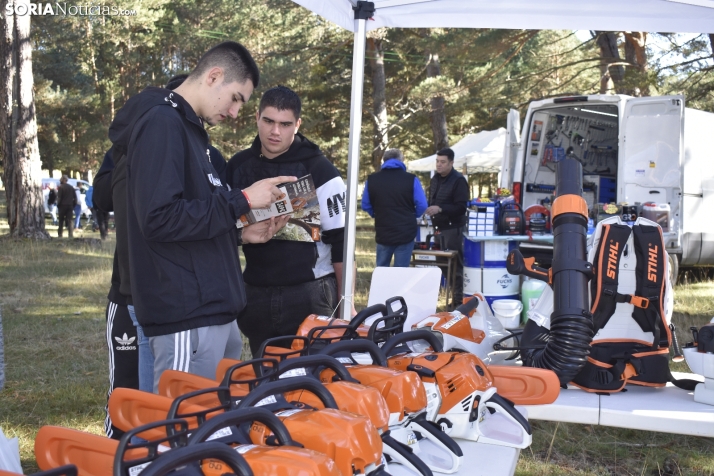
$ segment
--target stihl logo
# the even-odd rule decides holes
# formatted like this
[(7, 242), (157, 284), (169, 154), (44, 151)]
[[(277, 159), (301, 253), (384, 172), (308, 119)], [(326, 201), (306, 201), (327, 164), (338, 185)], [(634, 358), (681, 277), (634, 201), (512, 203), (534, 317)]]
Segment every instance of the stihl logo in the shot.
[(617, 256), (619, 249), (619, 243), (611, 241), (609, 246), (608, 253), (608, 260), (606, 276), (611, 279), (616, 279)]
[(647, 277), (649, 281), (656, 282), (657, 280), (657, 257), (658, 247), (657, 245), (649, 244), (648, 255), (648, 273)]

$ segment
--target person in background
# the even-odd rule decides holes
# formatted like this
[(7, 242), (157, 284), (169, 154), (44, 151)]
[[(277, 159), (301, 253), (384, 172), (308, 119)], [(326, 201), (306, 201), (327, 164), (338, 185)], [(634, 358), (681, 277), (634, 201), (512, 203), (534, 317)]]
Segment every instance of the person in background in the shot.
[(58, 220), (59, 218), (58, 237), (63, 237), (63, 226), (67, 227), (69, 238), (73, 238), (73, 226), (72, 213), (77, 203), (77, 198), (74, 187), (68, 184), (68, 177), (64, 174), (60, 180), (60, 186), (57, 193)]
[[(247, 306), (237, 321), (241, 330), (248, 338), (254, 356), (264, 341), (274, 337), (295, 334), (302, 321), (312, 313), (329, 316), (334, 314), (339, 303), (342, 276), (346, 186), (335, 166), (325, 157), (319, 147), (298, 132), (301, 122), (301, 100), (295, 92), (284, 86), (269, 88), (262, 96), (256, 116), (258, 134), (251, 147), (236, 154), (229, 160), (227, 174), (228, 184), (235, 189), (247, 187), (261, 179), (286, 175), (301, 177), (311, 175), (319, 204), (320, 216), (320, 237), (316, 241), (312, 236), (299, 238), (286, 231), (264, 244), (243, 245)], [(352, 300), (343, 305), (351, 306), (352, 315), (356, 314)]]
[(468, 184), (464, 176), (454, 169), (454, 151), (448, 147), (437, 151), (436, 166), (436, 173), (431, 179), (429, 191), (429, 206), (424, 213), (431, 217), (432, 223), (442, 236), (444, 245), (449, 250), (458, 251), (458, 258), (455, 269), (455, 281), (453, 295), (452, 309), (459, 306), (463, 299), (463, 233), (466, 222), (466, 209), (470, 196)]
[(76, 201), (74, 208), (74, 229), (81, 229), (81, 223), (80, 223), (82, 208), (82, 198), (81, 189), (79, 183), (75, 189)]
[(108, 213), (99, 209), (94, 202), (93, 197), (94, 187), (90, 186), (85, 194), (85, 204), (91, 211), (92, 215), (92, 219), (97, 229), (99, 230), (101, 239), (106, 240), (108, 229)]
[(48, 186), (49, 189), (48, 194), (48, 208), (52, 218), (52, 225), (58, 225), (57, 210), (57, 193), (55, 183), (51, 181)]
[(387, 149), (383, 155), (383, 163), (380, 171), (370, 175), (365, 183), (362, 199), (362, 209), (375, 219), (376, 267), (389, 267), (394, 256), (394, 267), (409, 267), (417, 231), (417, 218), (421, 216), (427, 208), (427, 200), (420, 181), (416, 175), (406, 172), (403, 154), (399, 149)]

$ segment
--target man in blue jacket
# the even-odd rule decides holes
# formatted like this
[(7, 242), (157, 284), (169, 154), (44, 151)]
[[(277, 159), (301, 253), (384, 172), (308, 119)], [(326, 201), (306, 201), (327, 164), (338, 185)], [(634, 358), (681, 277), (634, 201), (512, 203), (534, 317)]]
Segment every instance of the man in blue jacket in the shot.
[(419, 179), (413, 174), (407, 172), (400, 149), (388, 149), (383, 156), (383, 164), (380, 171), (369, 176), (365, 184), (362, 200), (362, 209), (375, 219), (377, 250), (376, 266), (388, 267), (394, 255), (394, 267), (408, 267), (417, 233), (417, 218), (423, 214), (427, 207), (426, 197)]

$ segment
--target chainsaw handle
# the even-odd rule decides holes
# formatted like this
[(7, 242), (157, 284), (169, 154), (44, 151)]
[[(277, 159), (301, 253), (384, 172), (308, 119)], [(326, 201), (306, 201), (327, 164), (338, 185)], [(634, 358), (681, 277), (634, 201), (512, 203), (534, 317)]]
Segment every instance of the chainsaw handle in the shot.
[[(407, 304), (405, 300), (402, 296), (395, 296), (390, 298), (385, 301), (385, 306), (388, 314), (402, 314), (406, 316), (408, 313), (408, 309)], [(397, 302), (400, 302), (400, 307), (396, 310), (393, 309), (392, 304)]]
[(488, 407), (488, 404), (491, 403), (499, 406), (519, 424), (524, 428), (529, 435), (532, 435), (532, 430), (528, 421), (515, 407), (512, 402), (495, 392), (484, 404)]
[(474, 296), (468, 301), (458, 306), (455, 310), (466, 316), (467, 316), (473, 311), (479, 307), (480, 301), (477, 297)]
[[(243, 384), (248, 385), (251, 390), (263, 381), (268, 380), (274, 375), (278, 367), (278, 360), (270, 358), (261, 358), (237, 363), (227, 369), (221, 383), (221, 387), (229, 387), (235, 384), (239, 385)], [(235, 371), (250, 365), (253, 367), (256, 377), (252, 379), (237, 380), (232, 377)], [(265, 364), (270, 364), (270, 366), (264, 365)]]
[[(167, 419), (196, 417), (199, 425), (205, 421), (207, 414), (221, 410), (225, 411), (229, 409), (231, 404), (231, 396), (229, 387), (212, 387), (210, 388), (201, 389), (187, 393), (176, 398), (171, 405), (167, 415)], [(185, 414), (179, 414), (180, 404), (196, 396), (215, 393), (220, 405), (212, 408), (207, 408), (200, 412)]]
[(356, 329), (360, 325), (368, 318), (376, 314), (381, 313), (383, 316), (387, 315), (388, 311), (385, 304), (378, 303), (363, 309), (356, 314), (350, 321), (349, 325), (351, 329)]
[(77, 467), (73, 464), (69, 464), (41, 472), (33, 473), (33, 476), (77, 476), (78, 472)]
[(365, 339), (355, 339), (353, 340), (337, 342), (330, 344), (320, 351), (321, 354), (334, 355), (343, 352), (353, 353), (354, 352), (366, 352), (370, 354), (374, 364), (383, 367), (387, 367), (387, 360), (386, 355), (375, 343)]
[(143, 476), (164, 476), (176, 469), (184, 465), (209, 458), (217, 459), (227, 464), (235, 475), (240, 476), (253, 476), (253, 472), (248, 464), (242, 456), (231, 447), (222, 443), (214, 442), (206, 442), (192, 446), (189, 446), (172, 450), (163, 454), (142, 471)]
[(348, 382), (359, 383), (350, 374), (343, 364), (333, 357), (326, 354), (316, 354), (309, 356), (296, 358), (283, 361), (279, 366), (277, 370), (273, 375), (273, 379), (277, 379), (286, 372), (294, 369), (303, 368), (317, 369), (320, 367), (324, 367), (334, 371), (339, 380)]
[[(380, 342), (388, 340), (381, 337), (386, 334), (390, 334), (395, 335), (401, 333), (403, 330), (404, 323), (406, 319), (406, 315), (399, 313), (388, 314), (373, 321), (368, 332), (367, 339), (378, 344), (377, 338), (381, 339)], [(383, 326), (380, 328), (380, 323)]]
[[(180, 447), (185, 446), (189, 430), (188, 424), (185, 420), (179, 419), (169, 419), (150, 423), (132, 429), (124, 433), (120, 439), (115, 454), (113, 465), (113, 474), (119, 476), (129, 476), (129, 469), (137, 465), (153, 461), (158, 457), (158, 446), (162, 443), (168, 442), (169, 446), (173, 449)], [(136, 436), (149, 430), (153, 429), (165, 426), (167, 437), (158, 440), (146, 441), (141, 438), (137, 444), (132, 442)], [(124, 460), (125, 453), (140, 448), (145, 448), (148, 452), (146, 456), (131, 460)]]
[(425, 340), (432, 347), (434, 352), (443, 352), (443, 344), (439, 341), (437, 337), (433, 332), (423, 329), (416, 330), (402, 333), (391, 338), (386, 342), (384, 344), (381, 349), (385, 355), (389, 356), (391, 351), (398, 345), (419, 340)]
[[(270, 338), (264, 341), (261, 345), (256, 355), (262, 358), (270, 358), (271, 354), (266, 354), (266, 349), (271, 346), (278, 347), (283, 347), (275, 344), (287, 342), (290, 339), (290, 347), (286, 347), (286, 350), (292, 350), (277, 357), (282, 361), (295, 355), (308, 355), (304, 353), (308, 347), (309, 343), (307, 337), (301, 336), (296, 336), (289, 335), (287, 336), (282, 336)], [(301, 342), (302, 348), (297, 348), (292, 347), (295, 341)]]
[(191, 435), (188, 441), (188, 446), (203, 443), (217, 431), (224, 428), (232, 426), (238, 426), (243, 423), (251, 423), (256, 421), (261, 423), (268, 427), (276, 437), (280, 446), (300, 446), (292, 440), (290, 433), (282, 421), (271, 412), (266, 409), (258, 407), (234, 410), (218, 415), (210, 419), (197, 428)]
[(244, 408), (254, 406), (265, 398), (279, 394), (297, 390), (305, 390), (311, 392), (320, 399), (326, 408), (339, 409), (333, 396), (318, 380), (308, 377), (296, 377), (262, 384), (257, 387), (241, 400), (237, 404), (236, 408)]
[(524, 258), (519, 250), (515, 249), (508, 254), (507, 261), (507, 269), (508, 273), (516, 275), (524, 275), (534, 279), (540, 280), (550, 284), (551, 280), (549, 270), (535, 266), (535, 258)]

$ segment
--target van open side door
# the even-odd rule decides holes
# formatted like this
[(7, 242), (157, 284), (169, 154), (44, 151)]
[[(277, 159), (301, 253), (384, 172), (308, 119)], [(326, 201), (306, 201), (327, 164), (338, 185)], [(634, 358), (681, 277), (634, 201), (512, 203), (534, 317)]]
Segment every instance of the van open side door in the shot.
[(520, 114), (518, 110), (510, 109), (507, 118), (507, 125), (506, 129), (507, 133), (504, 148), (504, 153), (501, 165), (501, 170), (499, 180), (499, 187), (511, 190), (513, 183), (516, 160), (520, 145)]
[(682, 207), (682, 178), (684, 115), (684, 96), (661, 96), (659, 97), (627, 98), (623, 100), (624, 106), (620, 131), (618, 175), (618, 202), (625, 202), (629, 204), (652, 202), (670, 205), (670, 216), (669, 229), (665, 230), (665, 242), (669, 253), (681, 253)]

